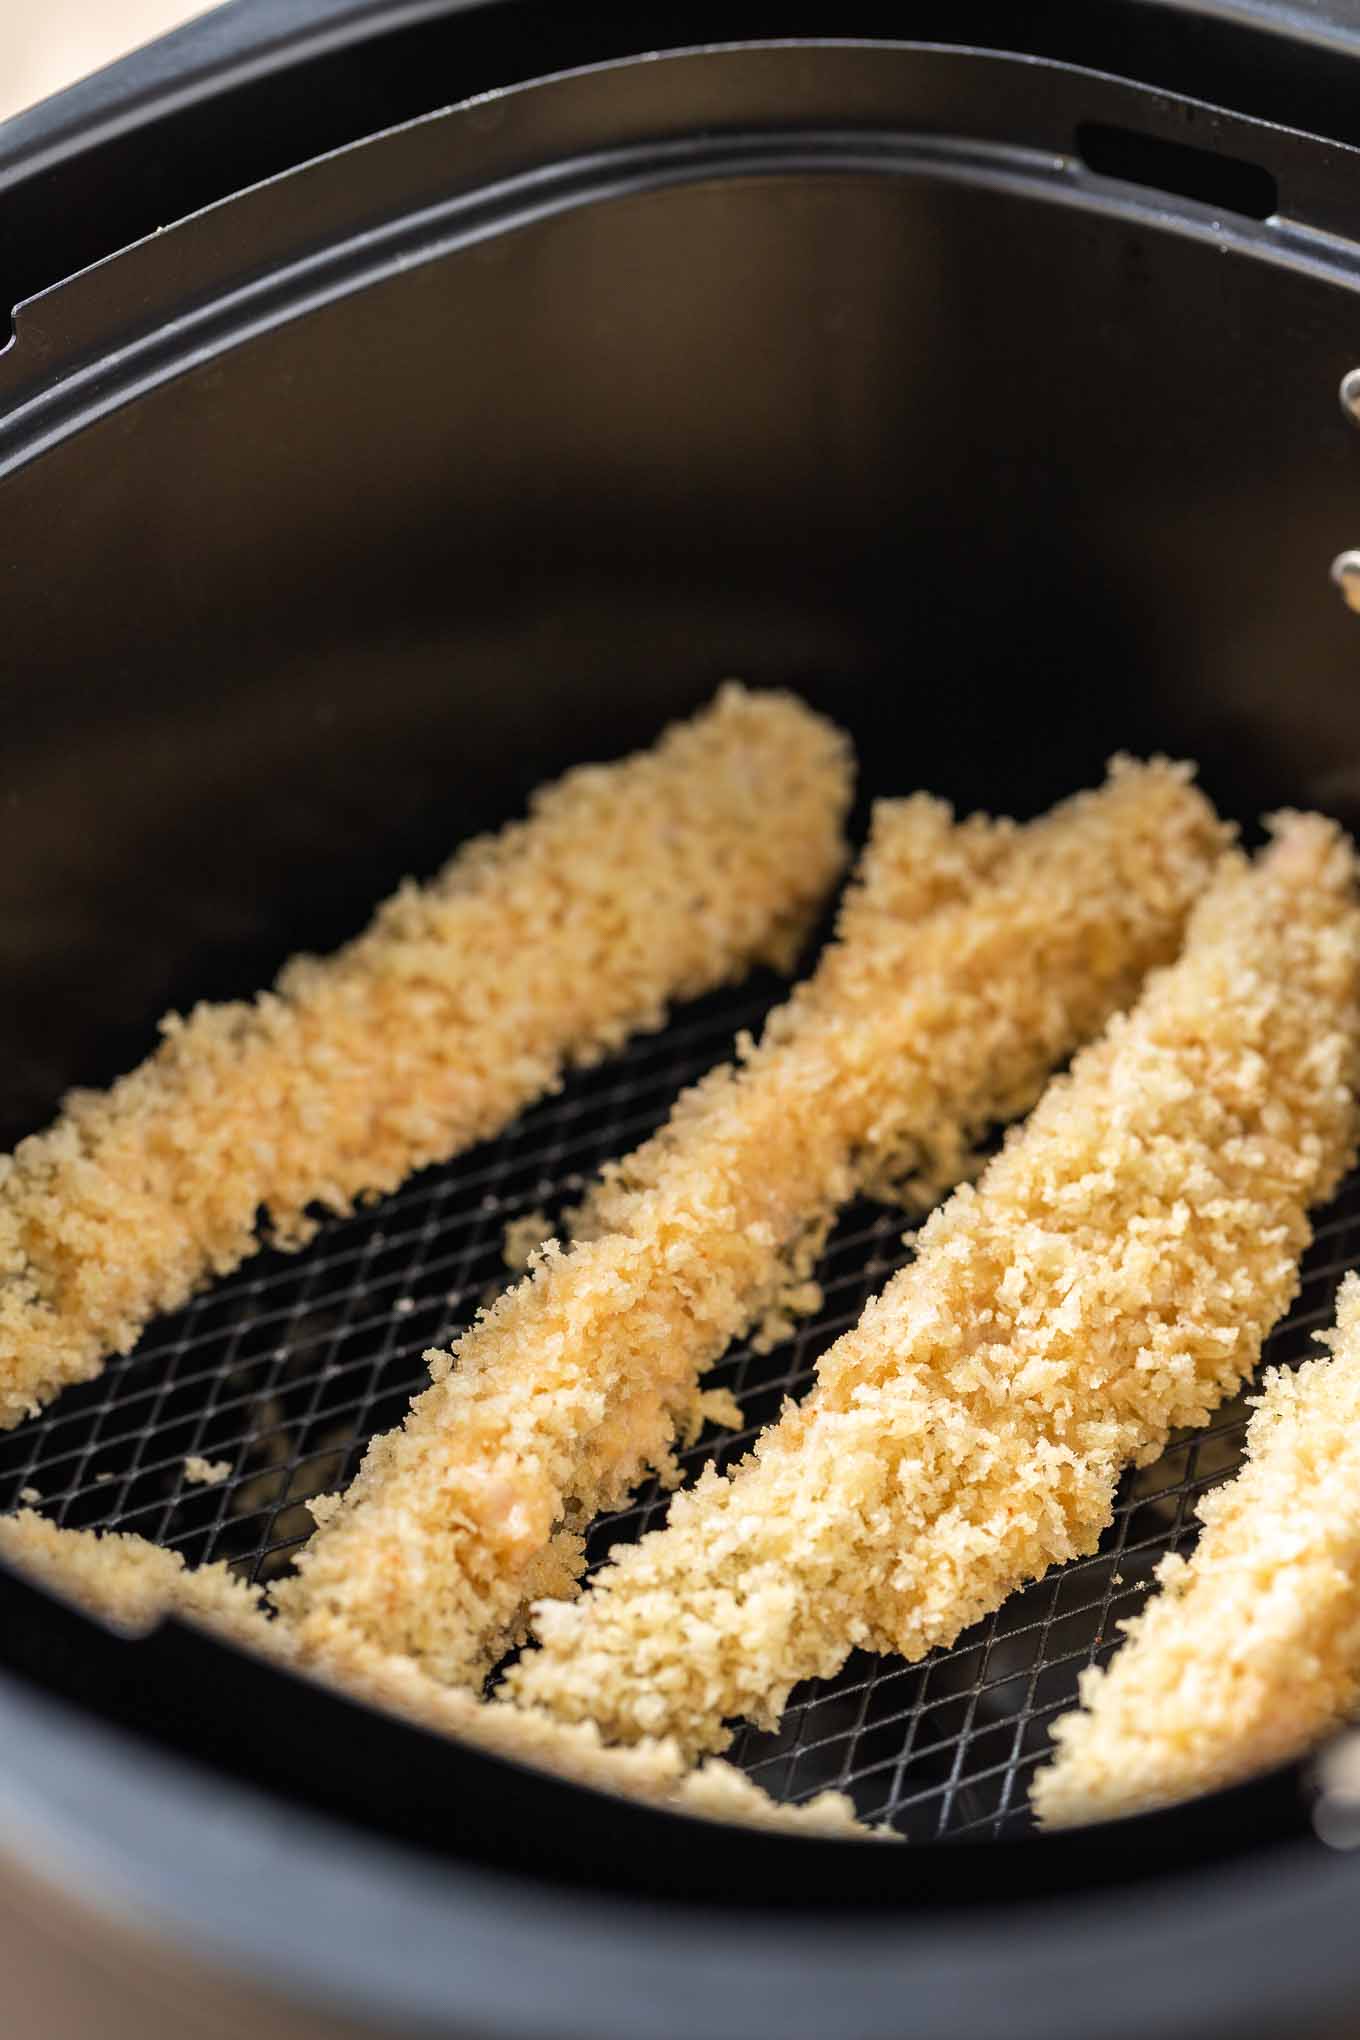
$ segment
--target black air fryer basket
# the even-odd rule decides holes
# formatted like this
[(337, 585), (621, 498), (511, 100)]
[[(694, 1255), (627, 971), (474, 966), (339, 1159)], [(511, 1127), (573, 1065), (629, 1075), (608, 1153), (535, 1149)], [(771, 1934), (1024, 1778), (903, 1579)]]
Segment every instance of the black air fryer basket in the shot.
[[(106, 1082), (146, 1053), (162, 1010), (255, 990), (292, 951), (340, 942), (404, 873), (426, 871), (569, 764), (639, 746), (729, 675), (793, 686), (851, 730), (867, 796), (928, 786), (961, 804), (1028, 815), (1097, 776), (1114, 749), (1193, 755), (1225, 813), (1314, 804), (1360, 826), (1360, 629), (1328, 571), (1360, 538), (1360, 434), (1337, 391), (1360, 357), (1360, 5), (1072, 3), (575, 6), (567, 0), (239, 0), (0, 130), (0, 281), (19, 310), (0, 368), (0, 608), (7, 672), (0, 763), (0, 1108), (5, 1146), (46, 1120), (71, 1082)], [(0, 1987), (15, 2040), (158, 2033), (644, 2040), (1343, 2033), (1360, 2020), (1360, 1864), (1320, 1839), (1308, 1766), (1160, 1815), (1067, 1837), (1033, 1833), (1026, 1788), (1082, 1667), (1109, 1652), (1165, 1551), (1189, 1547), (1196, 1497), (1238, 1463), (1242, 1403), (1128, 1480), (1101, 1554), (1052, 1575), (922, 1666), (864, 1658), (796, 1695), (778, 1736), (742, 1732), (733, 1756), (777, 1798), (837, 1787), (908, 1839), (898, 1849), (725, 1829), (591, 1792), (420, 1732), (171, 1622), (133, 1643), (0, 1573)], [(286, 1256), (266, 1253), (0, 1443), (0, 1510), (33, 1493), (61, 1524), (126, 1529), (272, 1579), (308, 1529), (306, 1497), (341, 1485), (504, 1273), (503, 1232), (636, 1142), (779, 993), (761, 978), (691, 1008), (479, 1149)], [(687, 1463), (737, 1455), (904, 1256), (900, 1217), (866, 1205), (847, 1214), (827, 1254), (824, 1311), (775, 1352), (723, 1363), (750, 1429), (702, 1439)], [(1298, 1302), (1266, 1357), (1302, 1358), (1360, 1248), (1359, 1184), (1322, 1216)], [(595, 1533), (596, 1553), (659, 1517), (653, 1490)], [(185, 1484), (191, 1454), (231, 1463), (219, 1486)]]

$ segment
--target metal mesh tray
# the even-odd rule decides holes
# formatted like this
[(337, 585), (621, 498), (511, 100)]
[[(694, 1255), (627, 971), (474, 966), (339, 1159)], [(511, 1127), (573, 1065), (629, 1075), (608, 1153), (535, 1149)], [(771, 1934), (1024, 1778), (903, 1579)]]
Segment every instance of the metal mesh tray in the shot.
[[(0, 1440), (0, 1509), (31, 1502), (64, 1526), (131, 1530), (180, 1550), (191, 1563), (224, 1558), (254, 1580), (277, 1577), (311, 1527), (305, 1499), (348, 1482), (371, 1435), (396, 1423), (425, 1377), (424, 1351), (449, 1344), (510, 1275), (502, 1255), (506, 1225), (536, 1209), (553, 1216), (605, 1158), (626, 1152), (661, 1122), (678, 1090), (728, 1055), (736, 1030), (755, 1027), (782, 988), (769, 978), (686, 1008), (664, 1033), (643, 1040), (524, 1115), (508, 1133), (345, 1221), (327, 1220), (310, 1248), (293, 1257), (268, 1251), (151, 1330), (133, 1354)], [(1047, 1748), (1047, 1723), (1074, 1700), (1079, 1671), (1115, 1647), (1119, 1621), (1139, 1607), (1160, 1556), (1193, 1541), (1195, 1499), (1238, 1465), (1247, 1409), (1241, 1397), (1122, 1484), (1113, 1523), (1097, 1555), (1049, 1573), (947, 1649), (914, 1666), (857, 1653), (836, 1679), (800, 1686), (776, 1735), (741, 1730), (732, 1756), (775, 1796), (796, 1801), (830, 1785), (849, 1791), (863, 1815), (891, 1822), (911, 1840), (1024, 1833), (1027, 1777)], [(818, 1357), (906, 1257), (902, 1213), (860, 1204), (843, 1215), (820, 1270), (825, 1302), (790, 1340), (764, 1356), (737, 1346), (709, 1379), (734, 1391), (747, 1422), (739, 1433), (709, 1430), (682, 1458), (687, 1479), (711, 1456), (721, 1464), (740, 1456), (787, 1396), (804, 1392)], [(1297, 1304), (1269, 1341), (1265, 1361), (1296, 1363), (1329, 1320), (1339, 1275), (1360, 1258), (1360, 1175), (1320, 1219)], [(654, 1485), (592, 1532), (591, 1560), (663, 1519), (668, 1497)], [(189, 1459), (204, 1458), (220, 1476), (206, 1485), (185, 1472)]]

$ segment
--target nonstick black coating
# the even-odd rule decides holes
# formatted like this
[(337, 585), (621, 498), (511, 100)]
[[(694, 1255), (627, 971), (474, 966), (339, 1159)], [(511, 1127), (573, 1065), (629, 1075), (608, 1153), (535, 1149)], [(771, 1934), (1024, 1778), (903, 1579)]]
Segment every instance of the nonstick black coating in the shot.
[(441, 0), (225, 0), (153, 44), (0, 127), (0, 277), (13, 304), (167, 223), (348, 142), (472, 96), (587, 64), (715, 43), (826, 36), (942, 42), (1035, 55), (1125, 77), (1339, 141), (1360, 142), (1360, 15), (1351, 0), (1168, 0), (945, 0), (693, 0)]
[[(234, 202), (24, 308), (0, 374), (0, 472), (9, 717), (0, 768), (3, 1121), (11, 1137), (40, 1122), (70, 1080), (104, 1080), (140, 1056), (165, 1005), (254, 988), (291, 949), (339, 940), (401, 873), (430, 870), (457, 839), (512, 812), (530, 786), (580, 757), (624, 751), (731, 673), (795, 685), (852, 729), (871, 793), (925, 783), (961, 802), (1028, 813), (1097, 774), (1112, 748), (1189, 751), (1230, 813), (1292, 800), (1360, 821), (1360, 629), (1327, 580), (1331, 556), (1360, 537), (1360, 440), (1335, 399), (1356, 342), (1351, 154), (1081, 74), (952, 51), (824, 48), (718, 52), (551, 83), (384, 138)], [(1022, 1841), (949, 1856), (732, 1838), (540, 1781), (308, 1693), (180, 1632), (118, 1647), (12, 1586), (0, 1651), (24, 1684), (97, 1700), (123, 1726), (296, 1802), (420, 1846), (429, 1876), (441, 1858), (537, 1868), (562, 1882), (833, 1908), (949, 1907), (1128, 1882), (1193, 1861), (1209, 1904), (1211, 1859), (1307, 1830), (1295, 1779), (1073, 1850)], [(879, 1962), (843, 2030), (893, 2030)], [(788, 1931), (753, 1913), (750, 1974), (792, 1954)], [(1246, 1949), (1219, 2002), (1247, 1999), (1266, 1945)], [(1345, 1877), (1306, 1841), (1278, 1874)], [(506, 2031), (542, 2011), (505, 1981)], [(922, 1950), (902, 1940), (892, 1975), (906, 1993)], [(664, 1998), (653, 2031), (679, 2030)]]

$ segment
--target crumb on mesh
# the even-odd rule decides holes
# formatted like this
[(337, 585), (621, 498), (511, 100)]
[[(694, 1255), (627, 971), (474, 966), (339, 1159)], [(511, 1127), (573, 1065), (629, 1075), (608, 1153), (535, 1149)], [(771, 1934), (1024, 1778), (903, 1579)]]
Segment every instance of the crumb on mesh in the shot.
[(789, 967), (844, 859), (843, 825), (853, 769), (844, 737), (792, 697), (731, 686), (701, 715), (668, 731), (654, 748), (614, 765), (582, 767), (535, 796), (527, 819), (466, 844), (431, 884), (404, 884), (354, 942), (327, 959), (298, 956), (256, 1002), (199, 1006), (187, 1017), (167, 1016), (157, 1052), (108, 1091), (72, 1091), (56, 1123), (0, 1159), (0, 1427), (15, 1424), (67, 1384), (93, 1377), (110, 1351), (127, 1352), (154, 1314), (182, 1305), (207, 1278), (231, 1271), (255, 1250), (261, 1207), (274, 1245), (298, 1247), (314, 1232), (309, 1205), (340, 1212), (501, 1129), (526, 1102), (556, 1087), (567, 1064), (593, 1062), (634, 1032), (661, 1026), (667, 1004), (730, 980), (759, 959)]
[(502, 1253), (504, 1264), (518, 1274), (528, 1268), (535, 1253), (553, 1234), (553, 1223), (542, 1210), (535, 1209), (510, 1220), (504, 1230)]
[(668, 1805), (709, 1818), (811, 1833), (878, 1838), (858, 1822), (848, 1797), (829, 1791), (803, 1806), (782, 1806), (724, 1763), (692, 1773), (673, 1744), (654, 1743), (626, 1751), (604, 1748), (595, 1730), (564, 1726), (547, 1716), (436, 1684), (408, 1659), (391, 1656), (337, 1629), (323, 1648), (296, 1636), (282, 1620), (270, 1620), (261, 1593), (218, 1562), (191, 1570), (179, 1554), (130, 1534), (65, 1530), (30, 1512), (0, 1518), (0, 1556), (127, 1634), (143, 1634), (171, 1611), (338, 1690), (404, 1717), (426, 1728), (596, 1787)]
[(697, 1411), (701, 1421), (723, 1428), (736, 1431), (743, 1427), (745, 1420), (740, 1403), (730, 1388), (714, 1388), (700, 1390), (697, 1401)]
[(594, 1720), (610, 1742), (667, 1734), (689, 1751), (724, 1747), (733, 1717), (773, 1724), (797, 1679), (834, 1675), (854, 1646), (918, 1659), (997, 1607), (1012, 1589), (1097, 1546), (1124, 1465), (1154, 1459), (1174, 1427), (1199, 1424), (1254, 1369), (1264, 1336), (1295, 1294), (1310, 1208), (1333, 1191), (1354, 1154), (1360, 1014), (1360, 926), (1354, 846), (1321, 817), (1277, 817), (1272, 848), (1252, 865), (1233, 852), (1192, 916), (1184, 952), (1050, 1089), (980, 1179), (931, 1216), (914, 1258), (821, 1360), (812, 1396), (766, 1431), (741, 1467), (674, 1497), (667, 1527), (616, 1553), (579, 1600), (536, 1610), (541, 1645), (510, 1670), (509, 1691), (570, 1721)]
[(1238, 1475), (1199, 1501), (1202, 1534), (1189, 1558), (1170, 1554), (1157, 1569), (1160, 1594), (1123, 1626), (1127, 1637), (1107, 1669), (1088, 1668), (1080, 1679), (1080, 1707), (1052, 1725), (1056, 1756), (1035, 1777), (1030, 1795), (1043, 1826), (1070, 1826), (1140, 1812), (1236, 1782), (1303, 1753), (1360, 1707), (1360, 1294), (1360, 1277), (1351, 1272), (1340, 1287), (1334, 1331), (1319, 1335), (1333, 1356), (1268, 1373), (1246, 1433), (1245, 1461)]
[(210, 1461), (200, 1455), (190, 1455), (183, 1461), (183, 1472), (185, 1480), (193, 1484), (208, 1485), (219, 1485), (227, 1480), (233, 1469), (232, 1462), (228, 1460)]
[(621, 1502), (648, 1467), (674, 1483), (673, 1443), (698, 1433), (700, 1375), (752, 1326), (773, 1339), (817, 1293), (810, 1274), (839, 1207), (857, 1190), (893, 1195), (932, 1190), (966, 1172), (977, 1135), (1030, 1104), (1048, 1071), (1133, 994), (1146, 970), (1174, 953), (1187, 912), (1227, 834), (1183, 766), (1115, 760), (1108, 783), (1022, 829), (976, 817), (958, 824), (945, 804), (922, 796), (879, 804), (860, 873), (842, 907), (835, 940), (812, 977), (768, 1020), (762, 1040), (682, 1096), (663, 1131), (605, 1174), (576, 1216), (574, 1245), (542, 1247), (528, 1279), (499, 1299), (449, 1353), (429, 1355), (433, 1380), (400, 1427), (373, 1441), (358, 1475), (276, 1594), (293, 1615), (341, 1621), (453, 1682), (477, 1676), (513, 1636), (524, 1598), (524, 1572), (562, 1521), (582, 1522)]

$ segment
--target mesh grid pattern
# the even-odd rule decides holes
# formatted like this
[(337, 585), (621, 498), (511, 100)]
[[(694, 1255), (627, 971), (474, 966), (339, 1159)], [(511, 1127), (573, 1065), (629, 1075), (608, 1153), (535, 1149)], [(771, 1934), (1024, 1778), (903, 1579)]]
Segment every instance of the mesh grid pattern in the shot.
[[(736, 1029), (757, 1026), (779, 989), (771, 979), (711, 998), (526, 1114), (509, 1133), (348, 1220), (328, 1220), (302, 1255), (263, 1254), (150, 1331), (135, 1352), (0, 1440), (0, 1510), (31, 1502), (64, 1526), (130, 1530), (179, 1549), (191, 1563), (225, 1558), (256, 1580), (277, 1577), (311, 1527), (305, 1499), (348, 1482), (369, 1436), (396, 1423), (425, 1378), (424, 1351), (447, 1345), (510, 1277), (502, 1253), (507, 1224), (539, 1209), (553, 1218), (604, 1158), (624, 1153), (661, 1123), (677, 1091), (727, 1055)], [(830, 1785), (850, 1792), (863, 1815), (891, 1822), (910, 1839), (1015, 1834), (1027, 1829), (1026, 1777), (1047, 1749), (1047, 1723), (1074, 1700), (1079, 1670), (1115, 1647), (1118, 1623), (1141, 1604), (1160, 1556), (1192, 1542), (1197, 1496), (1236, 1468), (1248, 1409), (1241, 1398), (1123, 1483), (1111, 1528), (1097, 1554), (1048, 1574), (958, 1641), (915, 1666), (856, 1654), (837, 1678), (800, 1687), (776, 1735), (741, 1730), (732, 1757), (775, 1797), (799, 1801)], [(859, 1204), (843, 1215), (821, 1267), (823, 1309), (770, 1354), (735, 1347), (709, 1380), (734, 1391), (746, 1421), (739, 1433), (710, 1430), (681, 1458), (687, 1480), (712, 1456), (720, 1465), (740, 1456), (787, 1396), (803, 1393), (818, 1357), (906, 1257), (901, 1213)], [(1312, 1333), (1328, 1324), (1339, 1275), (1360, 1260), (1360, 1176), (1320, 1220), (1297, 1304), (1269, 1342), (1266, 1361), (1294, 1363), (1312, 1350)], [(662, 1521), (668, 1496), (654, 1484), (591, 1534), (591, 1560)], [(217, 1477), (195, 1482), (184, 1462), (203, 1458)]]

